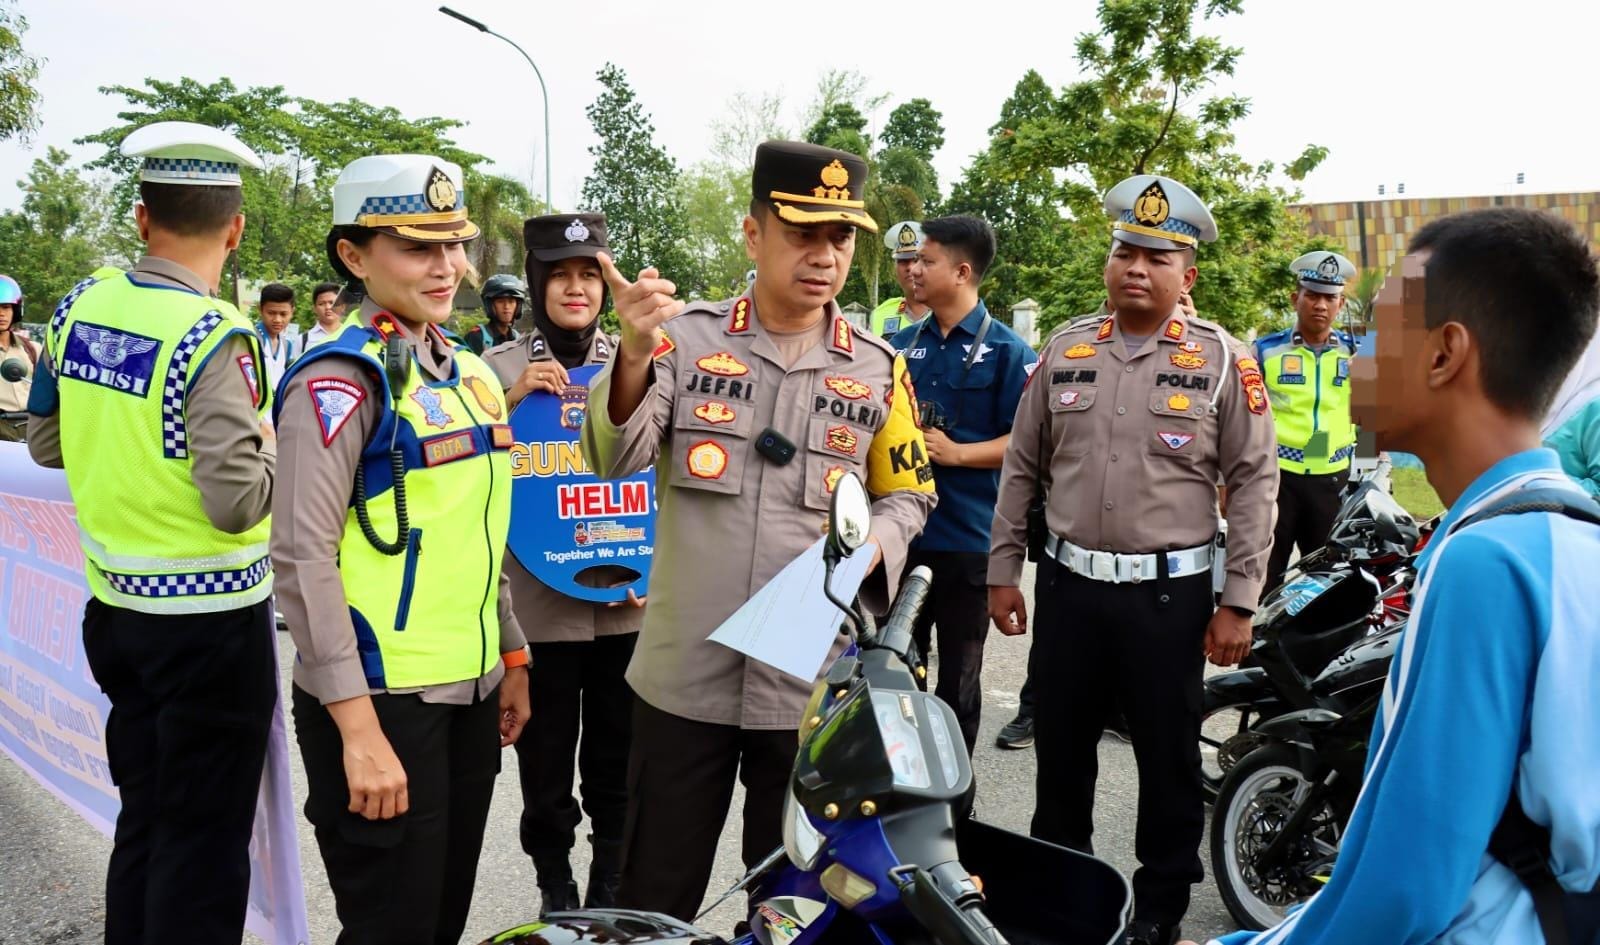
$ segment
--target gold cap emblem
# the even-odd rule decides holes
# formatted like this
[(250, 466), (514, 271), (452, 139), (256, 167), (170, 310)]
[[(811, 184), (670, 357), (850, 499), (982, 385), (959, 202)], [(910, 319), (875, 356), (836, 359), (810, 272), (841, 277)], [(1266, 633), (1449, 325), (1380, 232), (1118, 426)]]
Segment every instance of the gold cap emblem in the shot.
[(849, 171), (836, 159), (823, 168), (820, 175), (822, 183), (829, 188), (845, 188), (849, 182)]
[(431, 171), (425, 193), (425, 197), (431, 209), (438, 212), (454, 210), (457, 199), (457, 189), (454, 183), (445, 172), (436, 167)]
[(898, 238), (898, 242), (901, 247), (910, 247), (915, 245), (917, 241), (915, 232), (909, 225), (900, 227)]
[(1167, 197), (1159, 182), (1155, 180), (1144, 190), (1134, 204), (1132, 210), (1136, 222), (1145, 226), (1158, 227), (1168, 220), (1170, 207)]

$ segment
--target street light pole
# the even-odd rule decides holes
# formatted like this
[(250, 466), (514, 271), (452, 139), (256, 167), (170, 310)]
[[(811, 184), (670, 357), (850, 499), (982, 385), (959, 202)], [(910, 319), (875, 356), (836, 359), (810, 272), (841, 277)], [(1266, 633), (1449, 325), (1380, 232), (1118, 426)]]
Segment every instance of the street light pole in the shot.
[(438, 10), (446, 15), (489, 35), (494, 36), (506, 42), (518, 51), (533, 69), (540, 85), (544, 108), (544, 131), (546, 158), (545, 191), (546, 213), (556, 212), (552, 201), (551, 182), (549, 104), (547, 89), (538, 66), (521, 46), (507, 37), (496, 32), (480, 21), (473, 19), (446, 6), (440, 6)]

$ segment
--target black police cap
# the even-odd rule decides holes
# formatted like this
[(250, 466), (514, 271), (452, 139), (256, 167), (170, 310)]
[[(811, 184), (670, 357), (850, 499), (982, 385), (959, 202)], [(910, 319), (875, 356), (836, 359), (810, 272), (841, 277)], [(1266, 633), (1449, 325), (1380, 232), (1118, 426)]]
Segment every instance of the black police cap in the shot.
[(600, 252), (609, 253), (605, 215), (597, 213), (569, 213), (536, 217), (526, 220), (524, 226), (524, 243), (528, 252), (534, 259), (544, 262), (551, 262), (578, 257), (594, 258)]
[(862, 157), (847, 152), (802, 142), (768, 141), (757, 147), (752, 177), (752, 197), (770, 202), (776, 215), (786, 222), (798, 225), (812, 225), (837, 222), (847, 223), (875, 233), (879, 227), (865, 209), (864, 193), (868, 175), (868, 164)]

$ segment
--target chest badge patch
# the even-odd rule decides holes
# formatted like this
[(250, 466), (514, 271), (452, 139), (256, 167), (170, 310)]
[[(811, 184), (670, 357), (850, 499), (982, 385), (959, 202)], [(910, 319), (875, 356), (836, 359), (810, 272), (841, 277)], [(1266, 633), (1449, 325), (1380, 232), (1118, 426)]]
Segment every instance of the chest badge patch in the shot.
[(696, 366), (706, 373), (723, 376), (742, 376), (749, 373), (749, 367), (741, 362), (729, 352), (719, 352), (696, 360)]
[(1058, 399), (1059, 405), (1063, 407), (1068, 407), (1072, 406), (1078, 402), (1080, 398), (1080, 392), (1072, 390), (1061, 391)]
[(1094, 346), (1087, 343), (1079, 343), (1069, 348), (1064, 352), (1064, 356), (1068, 359), (1081, 359), (1091, 357), (1095, 355), (1097, 350)]
[(728, 454), (724, 448), (716, 442), (707, 440), (696, 444), (689, 449), (686, 462), (688, 471), (691, 476), (702, 479), (720, 479), (726, 471), (728, 461)]
[(436, 391), (424, 385), (417, 388), (410, 396), (424, 411), (424, 420), (431, 427), (443, 428), (453, 421), (450, 415), (444, 410), (441, 398)]
[(852, 456), (856, 454), (859, 437), (843, 424), (827, 429), (826, 440), (828, 447), (836, 451)]
[(501, 419), (503, 411), (494, 393), (483, 379), (476, 376), (469, 376), (464, 380), (464, 385), (473, 395), (479, 405), (491, 419), (497, 420)]
[(1167, 405), (1169, 409), (1177, 411), (1187, 411), (1191, 405), (1191, 401), (1189, 397), (1181, 393), (1174, 393), (1167, 398)]
[(341, 378), (331, 377), (322, 377), (309, 380), (307, 385), (321, 430), (325, 447), (329, 446), (365, 398), (366, 392), (360, 386)]
[(731, 422), (736, 418), (736, 412), (726, 403), (719, 401), (712, 401), (702, 404), (694, 409), (694, 415), (701, 420), (713, 424), (723, 424)]
[(845, 474), (845, 470), (840, 466), (832, 466), (827, 471), (824, 478), (824, 485), (827, 493), (831, 495), (834, 491), (839, 481)]
[(1285, 355), (1282, 360), (1282, 373), (1287, 374), (1299, 374), (1303, 373), (1303, 364), (1302, 357), (1298, 355)]
[(1176, 367), (1187, 370), (1197, 370), (1205, 366), (1207, 359), (1202, 356), (1203, 349), (1201, 345), (1193, 341), (1181, 343), (1177, 352), (1170, 356), (1170, 362)]
[(581, 430), (586, 416), (587, 398), (588, 388), (577, 385), (568, 385), (563, 390), (561, 395), (562, 403), (560, 420), (563, 427), (574, 431)]
[(1168, 432), (1158, 432), (1157, 436), (1169, 449), (1175, 451), (1181, 449), (1195, 439), (1195, 434)]
[(825, 387), (844, 398), (854, 400), (866, 399), (872, 397), (872, 391), (869, 386), (851, 377), (839, 376), (830, 376), (825, 379)]

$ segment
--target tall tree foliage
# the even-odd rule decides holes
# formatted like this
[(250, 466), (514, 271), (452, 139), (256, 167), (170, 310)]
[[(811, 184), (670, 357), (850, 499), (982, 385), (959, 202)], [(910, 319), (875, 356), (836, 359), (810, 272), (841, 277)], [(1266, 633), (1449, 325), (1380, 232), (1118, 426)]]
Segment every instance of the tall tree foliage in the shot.
[(0, 140), (18, 138), (27, 141), (38, 127), (39, 92), (36, 87), (39, 69), (39, 60), (25, 52), (21, 39), (28, 26), (26, 18), (16, 10), (14, 0), (4, 0), (0, 5)]
[(619, 268), (631, 277), (642, 268), (653, 266), (675, 282), (684, 297), (705, 296), (707, 288), (698, 266), (687, 250), (687, 228), (677, 185), (679, 170), (676, 161), (655, 143), (655, 129), (622, 69), (608, 62), (598, 73), (603, 92), (585, 111), (599, 140), (588, 149), (596, 162), (581, 191), (584, 206), (606, 214), (610, 246)]
[(26, 179), (17, 183), (22, 193), (22, 209), (0, 214), (0, 256), (5, 272), (17, 280), (26, 297), (25, 315), (33, 322), (44, 321), (57, 300), (104, 261), (101, 234), (104, 222), (104, 201), (93, 181), (71, 165), (69, 153), (51, 146), (44, 157), (35, 160)]
[[(1044, 110), (997, 137), (989, 155), (1015, 179), (1041, 168), (1052, 169), (1058, 180), (1057, 197), (1064, 210), (1060, 256), (1052, 265), (1027, 265), (1019, 275), (1020, 288), (1042, 302), (1047, 326), (1095, 309), (1105, 295), (1100, 275), (1110, 239), (1101, 197), (1118, 180), (1139, 173), (1160, 173), (1184, 182), (1207, 202), (1219, 225), (1220, 239), (1200, 246), (1195, 301), (1200, 313), (1238, 331), (1253, 327), (1281, 302), (1291, 280), (1285, 268), (1305, 239), (1302, 226), (1286, 207), (1299, 196), (1272, 184), (1273, 161), (1250, 161), (1236, 151), (1233, 126), (1250, 112), (1248, 98), (1207, 92), (1218, 77), (1231, 76), (1242, 50), (1195, 32), (1197, 22), (1239, 13), (1243, 0), (1100, 0), (1098, 30), (1078, 37), (1075, 54), (1087, 77), (1063, 89)], [(1326, 149), (1310, 145), (1283, 169), (1293, 179), (1301, 179), (1326, 156)]]

